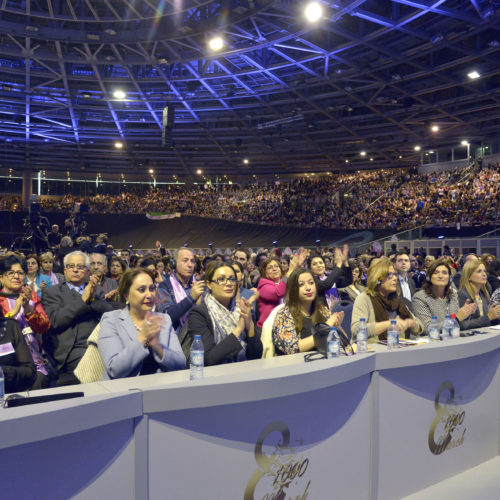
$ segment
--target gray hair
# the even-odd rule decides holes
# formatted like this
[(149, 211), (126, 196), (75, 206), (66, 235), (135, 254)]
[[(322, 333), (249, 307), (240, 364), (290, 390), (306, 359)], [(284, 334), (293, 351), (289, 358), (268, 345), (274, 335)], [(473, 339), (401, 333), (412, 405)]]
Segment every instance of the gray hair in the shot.
[(194, 257), (196, 257), (196, 254), (194, 250), (188, 247), (180, 247), (174, 251), (174, 258), (176, 261), (177, 263), (178, 259), (178, 256), (180, 252), (185, 250), (191, 252)]
[(68, 259), (73, 256), (80, 256), (84, 258), (85, 260), (85, 267), (86, 265), (87, 269), (90, 268), (90, 257), (85, 253), (79, 250), (77, 250), (67, 254), (64, 258), (63, 263), (64, 267), (66, 267)]
[(106, 266), (107, 262), (107, 258), (106, 255), (103, 254), (98, 252), (92, 252), (90, 255), (89, 259), (89, 263), (91, 257), (97, 255), (103, 258), (103, 262)]

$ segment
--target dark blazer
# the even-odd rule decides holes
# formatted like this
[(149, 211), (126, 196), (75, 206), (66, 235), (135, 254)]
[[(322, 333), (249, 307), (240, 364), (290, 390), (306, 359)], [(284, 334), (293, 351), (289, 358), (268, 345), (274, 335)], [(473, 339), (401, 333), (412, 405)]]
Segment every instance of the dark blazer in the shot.
[[(412, 313), (413, 313), (413, 308), (412, 301), (408, 299), (403, 296), (400, 281), (398, 275), (397, 282), (397, 291), (398, 295)], [(416, 292), (416, 288), (414, 280), (412, 278), (408, 277), (408, 283), (410, 291), (411, 296), (413, 299), (413, 296)]]
[[(193, 337), (197, 334), (201, 335), (201, 339), (204, 347), (205, 361), (205, 366), (214, 365), (231, 362), (243, 347), (233, 334), (227, 336), (218, 344), (215, 343), (214, 331), (212, 321), (207, 306), (203, 303), (191, 310), (188, 317), (188, 334)], [(259, 359), (262, 355), (262, 343), (256, 332), (256, 336), (247, 339), (247, 344), (246, 355), (247, 359)]]
[(320, 280), (318, 276), (314, 276), (320, 305), (327, 306), (326, 297), (326, 291), (330, 290), (336, 284), (337, 289), (346, 287), (352, 283), (352, 271), (350, 266), (344, 266), (340, 268), (336, 266), (327, 276), (325, 280)]
[[(482, 300), (483, 316), (480, 316), (479, 308), (467, 319), (460, 323), (462, 329), (471, 329), (485, 327), (490, 326), (492, 323), (488, 316), (489, 302), (481, 290), (480, 295)], [(459, 307), (461, 308), (465, 303), (468, 298), (473, 303), (474, 300), (465, 289), (461, 289), (458, 293)]]
[(86, 345), (86, 340), (100, 320), (103, 313), (118, 308), (118, 304), (114, 305), (105, 301), (102, 288), (98, 287), (93, 301), (89, 304), (85, 303), (78, 292), (69, 288), (66, 284), (59, 284), (46, 289), (43, 296), (42, 303), (51, 323), (51, 327), (48, 334), (44, 335), (43, 346), (47, 351), (56, 360), (58, 369), (63, 366), (76, 343)]
[(5, 382), (5, 392), (10, 393), (28, 390), (33, 386), (36, 378), (36, 368), (29, 350), (16, 320), (4, 318), (0, 318), (0, 344), (11, 344), (13, 351), (12, 353), (0, 356), (0, 366), (3, 369)]
[(488, 279), (488, 284), (490, 285), (491, 289), (490, 293), (493, 293), (496, 289), (500, 287), (500, 278), (490, 273), (488, 276), (487, 281)]

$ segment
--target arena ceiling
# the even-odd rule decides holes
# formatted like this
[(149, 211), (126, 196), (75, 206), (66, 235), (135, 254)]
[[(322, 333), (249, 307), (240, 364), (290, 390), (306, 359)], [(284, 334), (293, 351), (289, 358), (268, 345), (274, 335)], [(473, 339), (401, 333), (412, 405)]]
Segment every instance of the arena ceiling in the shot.
[[(306, 1), (242, 0), (0, 0), (0, 162), (3, 168), (120, 173), (141, 173), (153, 168), (157, 175), (195, 175), (199, 168), (206, 174), (257, 174), (332, 171), (411, 164), (419, 160), (413, 146), (458, 145), (460, 140), (479, 141), (499, 135), (500, 127), (500, 25), (499, 2), (483, 0), (343, 0), (322, 2), (323, 18), (311, 25), (302, 17)], [(209, 40), (218, 34), (225, 43), (216, 53), (207, 48)], [(167, 106), (170, 119), (162, 145), (163, 111)], [(116, 89), (125, 92), (125, 100), (114, 96)], [(473, 79), (467, 75), (476, 70), (481, 77)], [(437, 125), (440, 131), (432, 132), (431, 125)]]

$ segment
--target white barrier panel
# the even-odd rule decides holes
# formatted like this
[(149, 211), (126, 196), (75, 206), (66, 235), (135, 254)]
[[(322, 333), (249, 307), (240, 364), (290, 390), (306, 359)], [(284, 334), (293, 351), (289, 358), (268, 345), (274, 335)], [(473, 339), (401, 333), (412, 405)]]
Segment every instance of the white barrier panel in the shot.
[[(358, 500), (369, 496), (370, 464), (370, 373), (358, 378), (310, 392), (242, 403), (157, 413), (149, 415), (149, 498), (162, 498), (167, 488), (169, 497), (177, 500), (199, 498), (218, 500), (222, 498), (267, 499), (291, 498), (295, 499), (324, 498), (325, 491), (331, 491), (337, 498)], [(334, 384), (333, 371), (325, 370), (325, 374)], [(244, 390), (251, 390), (251, 384), (245, 384)]]
[(396, 499), (438, 482), (496, 456), (499, 450), (499, 409), (500, 379), (498, 367), (500, 351), (496, 350), (476, 356), (438, 363), (404, 367), (380, 371), (378, 396), (379, 410), (378, 499)]

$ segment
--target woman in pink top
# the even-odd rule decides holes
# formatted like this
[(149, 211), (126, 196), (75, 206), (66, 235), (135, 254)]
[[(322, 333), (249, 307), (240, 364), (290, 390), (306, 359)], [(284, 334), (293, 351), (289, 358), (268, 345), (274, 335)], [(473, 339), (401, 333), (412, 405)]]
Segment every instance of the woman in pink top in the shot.
[(286, 282), (291, 273), (298, 267), (302, 265), (307, 255), (307, 250), (301, 249), (299, 253), (295, 255), (291, 258), (288, 270), (283, 278), (279, 259), (276, 257), (271, 257), (264, 260), (260, 266), (260, 270), (261, 278), (257, 287), (259, 294), (257, 305), (259, 313), (259, 318), (257, 322), (257, 327), (261, 328), (263, 324), (273, 309), (281, 303), (286, 293)]

